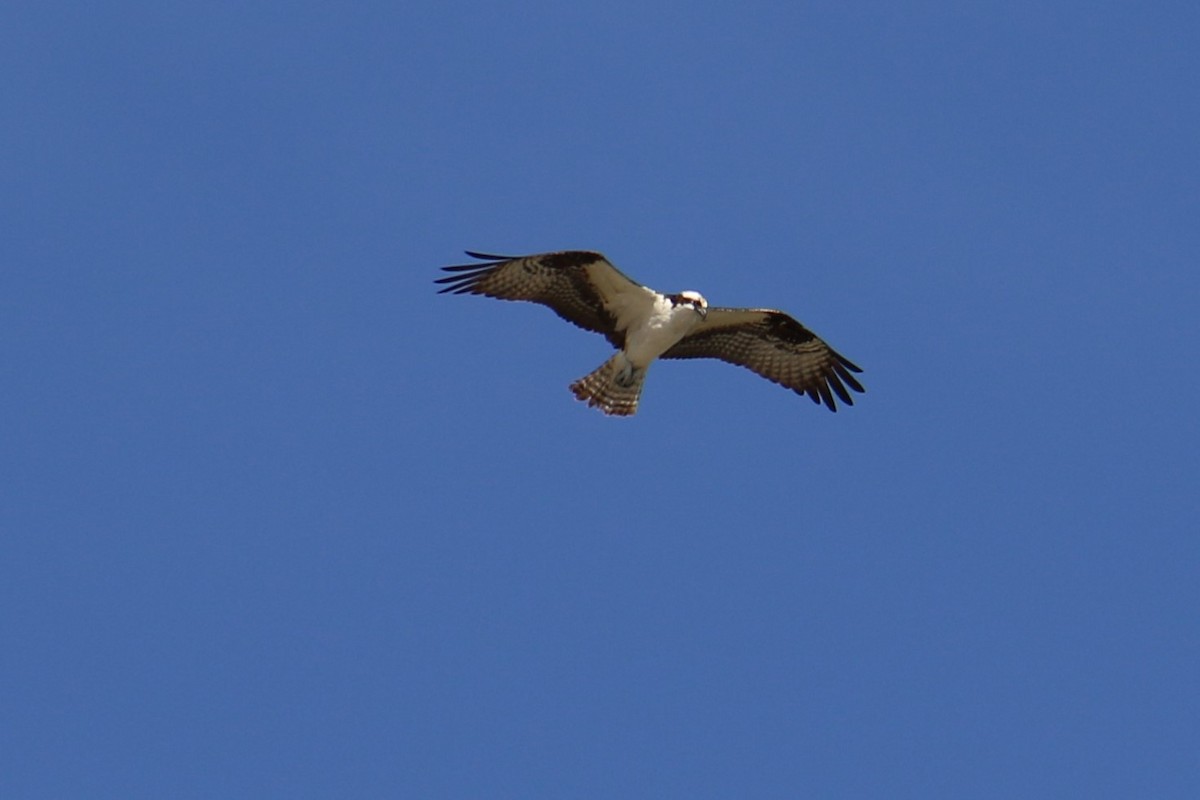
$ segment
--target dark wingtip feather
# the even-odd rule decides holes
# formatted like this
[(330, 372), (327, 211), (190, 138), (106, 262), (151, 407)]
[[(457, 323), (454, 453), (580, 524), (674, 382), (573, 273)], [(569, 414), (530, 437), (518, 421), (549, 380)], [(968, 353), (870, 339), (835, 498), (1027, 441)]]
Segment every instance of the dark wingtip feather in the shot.
[(461, 272), (474, 270), (484, 271), (489, 268), (485, 265), (475, 264), (469, 264), (465, 265), (460, 265), (444, 266), (440, 268), (444, 271), (451, 272)]
[[(832, 365), (834, 375), (842, 380), (854, 390), (860, 393), (865, 393), (865, 389), (857, 379), (853, 376), (849, 370), (853, 365), (847, 365), (843, 360), (835, 362)], [(859, 368), (856, 372), (862, 372)]]
[(453, 274), (434, 279), (434, 284), (446, 284), (446, 286), (437, 293), (455, 293), (459, 294), (473, 292), (478, 284), (494, 271), (496, 265), (488, 265), (473, 264), (469, 265), (458, 265), (441, 267), (442, 270)]
[(849, 405), (853, 405), (853, 400), (840, 379), (836, 374), (829, 376), (828, 383), (833, 390), (842, 401)]
[(838, 361), (849, 370), (856, 373), (862, 373), (864, 370), (843, 356), (837, 353), (834, 353)]
[(481, 253), (476, 251), (465, 250), (464, 253), (469, 257), (487, 261), (500, 262), (513, 260), (520, 257), (512, 256), (507, 256)]
[(836, 405), (828, 382), (823, 381), (818, 385), (818, 390), (825, 405), (832, 410), (836, 410)]

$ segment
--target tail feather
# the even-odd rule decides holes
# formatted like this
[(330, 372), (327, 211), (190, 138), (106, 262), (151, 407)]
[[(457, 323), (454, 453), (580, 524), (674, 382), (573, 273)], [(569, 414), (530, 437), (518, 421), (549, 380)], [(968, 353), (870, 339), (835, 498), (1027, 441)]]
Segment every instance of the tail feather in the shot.
[(630, 416), (636, 413), (646, 374), (646, 368), (633, 368), (622, 353), (617, 353), (597, 369), (572, 384), (570, 388), (576, 398), (609, 415)]

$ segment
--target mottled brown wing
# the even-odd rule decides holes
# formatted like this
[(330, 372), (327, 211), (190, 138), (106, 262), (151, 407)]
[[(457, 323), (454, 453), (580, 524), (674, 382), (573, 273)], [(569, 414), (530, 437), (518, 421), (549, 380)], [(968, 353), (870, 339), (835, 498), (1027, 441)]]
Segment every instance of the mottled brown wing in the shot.
[(631, 288), (639, 285), (621, 273), (600, 253), (585, 251), (567, 251), (516, 257), (497, 256), (467, 251), (467, 255), (489, 263), (448, 266), (442, 270), (455, 274), (434, 281), (445, 286), (438, 293), (474, 294), (507, 300), (528, 301), (546, 305), (562, 318), (582, 328), (602, 334), (617, 348), (624, 347), (624, 335), (616, 330), (616, 321), (601, 295), (600, 286), (627, 285)]
[(704, 322), (664, 354), (661, 358), (714, 358), (745, 367), (770, 380), (801, 394), (807, 394), (816, 404), (823, 402), (832, 412), (837, 410), (834, 394), (849, 406), (854, 404), (847, 387), (861, 394), (865, 389), (851, 373), (861, 373), (860, 368), (830, 348), (827, 344), (792, 317), (780, 311), (765, 309), (711, 308)]

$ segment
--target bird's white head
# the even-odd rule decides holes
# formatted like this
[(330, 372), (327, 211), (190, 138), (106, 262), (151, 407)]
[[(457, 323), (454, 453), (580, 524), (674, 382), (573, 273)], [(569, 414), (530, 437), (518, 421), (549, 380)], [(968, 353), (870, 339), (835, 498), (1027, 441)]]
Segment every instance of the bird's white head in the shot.
[(690, 290), (681, 292), (678, 296), (681, 300), (680, 304), (690, 304), (700, 316), (703, 319), (707, 317), (708, 309), (708, 304), (706, 300), (700, 293)]

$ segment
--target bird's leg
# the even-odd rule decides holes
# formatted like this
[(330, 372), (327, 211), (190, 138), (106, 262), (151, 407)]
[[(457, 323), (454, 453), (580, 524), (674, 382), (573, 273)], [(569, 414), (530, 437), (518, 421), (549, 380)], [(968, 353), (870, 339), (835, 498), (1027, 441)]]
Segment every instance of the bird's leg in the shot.
[(627, 388), (634, 384), (639, 371), (634, 366), (632, 363), (626, 360), (621, 370), (616, 376), (616, 383), (623, 388)]

